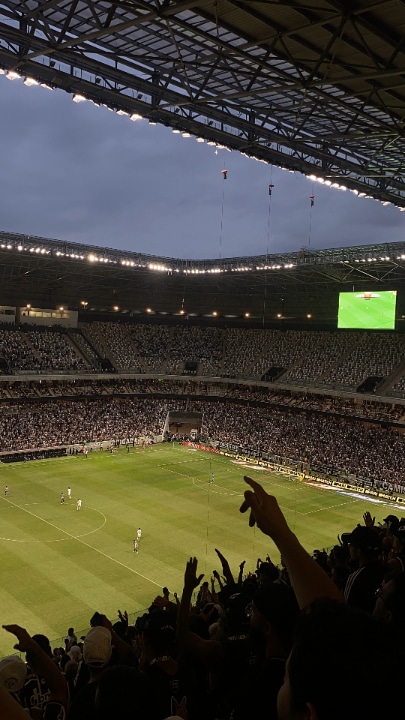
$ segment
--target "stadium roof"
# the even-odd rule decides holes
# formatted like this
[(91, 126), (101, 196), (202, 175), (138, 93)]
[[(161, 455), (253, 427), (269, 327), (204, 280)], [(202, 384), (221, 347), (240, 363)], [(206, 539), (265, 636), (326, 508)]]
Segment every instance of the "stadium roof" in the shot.
[(405, 0), (275, 0), (271, 2), (236, 0), (151, 0), (116, 2), (97, 0), (2, 0), (0, 7), (0, 67), (10, 77), (22, 77), (26, 83), (40, 82), (50, 88), (61, 88), (79, 100), (90, 100), (136, 119), (142, 117), (192, 134), (201, 141), (217, 143), (265, 161), (405, 208), (405, 152), (404, 129), (405, 107)]
[(194, 260), (167, 258), (16, 234), (0, 233), (0, 303), (4, 305), (55, 308), (61, 305), (85, 312), (131, 314), (137, 318), (172, 319), (183, 315), (190, 318), (200, 317), (202, 322), (231, 322), (243, 321), (266, 325), (280, 323), (304, 326), (336, 327), (339, 291), (398, 290), (397, 325), (400, 329), (405, 315), (405, 242), (311, 251), (305, 248), (298, 252), (216, 260)]

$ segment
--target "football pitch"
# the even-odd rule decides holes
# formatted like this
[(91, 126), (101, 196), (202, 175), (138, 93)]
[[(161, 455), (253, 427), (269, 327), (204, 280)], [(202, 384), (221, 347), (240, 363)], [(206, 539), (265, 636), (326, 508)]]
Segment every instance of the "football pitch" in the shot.
[[(276, 495), (289, 524), (309, 551), (335, 545), (338, 533), (353, 530), (367, 509), (381, 522), (387, 511), (383, 505), (371, 505), (367, 500), (297, 482), (290, 476), (244, 467), (225, 457), (189, 449), (179, 445), (164, 444), (150, 449), (124, 448), (115, 453), (95, 451), (82, 455), (46, 460), (0, 465), (0, 624), (17, 623), (27, 628), (30, 633), (45, 633), (52, 641), (66, 634), (68, 627), (74, 626), (78, 636), (89, 627), (90, 618), (96, 610), (116, 621), (118, 609), (137, 614), (147, 608), (164, 585), (181, 595), (185, 563), (192, 554), (199, 559), (199, 569), (209, 581), (213, 569), (221, 570), (214, 548), (219, 548), (228, 559), (236, 577), (240, 562), (246, 560), (245, 572), (255, 570), (257, 558), (269, 555), (278, 564), (280, 557), (272, 542), (256, 529), (249, 528), (247, 516), (238, 513), (245, 486), (242, 475), (249, 474), (263, 483), (267, 491)], [(12, 637), (0, 630), (0, 657), (12, 652)], [(138, 527), (143, 530), (138, 555), (132, 549)], [(75, 509), (78, 497), (83, 501), (81, 511)], [(69, 485), (72, 490), (72, 500), (66, 498)], [(7, 484), (10, 489), (6, 498), (3, 489)], [(60, 503), (61, 491), (65, 494), (65, 503)], [(216, 482), (209, 483), (212, 472)]]

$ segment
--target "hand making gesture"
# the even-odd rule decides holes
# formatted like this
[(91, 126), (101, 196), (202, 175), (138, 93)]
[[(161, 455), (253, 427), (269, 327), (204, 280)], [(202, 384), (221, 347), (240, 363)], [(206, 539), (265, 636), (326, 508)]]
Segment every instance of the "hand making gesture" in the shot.
[(21, 652), (28, 652), (32, 648), (33, 644), (36, 645), (35, 641), (31, 637), (27, 631), (27, 630), (16, 624), (11, 624), (9, 625), (3, 625), (3, 627), (6, 631), (11, 633), (15, 635), (18, 641), (13, 648)]
[(196, 557), (190, 557), (190, 560), (187, 562), (185, 571), (184, 580), (184, 591), (192, 593), (200, 584), (205, 574), (200, 574), (197, 578), (197, 569), (198, 561)]
[(244, 476), (244, 480), (253, 490), (246, 490), (244, 494), (244, 500), (240, 508), (240, 512), (244, 513), (250, 508), (249, 525), (252, 527), (256, 524), (263, 533), (268, 535), (276, 542), (279, 537), (286, 533), (291, 532), (275, 497), (266, 493), (262, 486), (251, 478)]
[(319, 565), (312, 559), (289, 527), (275, 497), (268, 494), (260, 484), (245, 475), (244, 479), (251, 489), (244, 492), (244, 500), (240, 508), (240, 512), (244, 513), (250, 509), (249, 524), (252, 528), (256, 524), (263, 533), (272, 538), (279, 550), (289, 574), (290, 580), (300, 607), (303, 608), (312, 603), (315, 599), (327, 597), (342, 601), (343, 597), (337, 587)]
[(234, 580), (230, 566), (228, 561), (219, 549), (215, 548), (215, 551), (221, 563), (222, 567), (223, 576), (225, 577), (227, 583), (230, 584), (234, 584)]

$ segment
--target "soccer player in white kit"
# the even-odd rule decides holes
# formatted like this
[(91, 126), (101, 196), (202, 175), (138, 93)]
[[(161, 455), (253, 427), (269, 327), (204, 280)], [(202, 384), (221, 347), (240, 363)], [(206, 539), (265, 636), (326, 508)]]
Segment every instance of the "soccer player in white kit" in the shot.
[(77, 508), (77, 512), (78, 511), (81, 509), (82, 503), (81, 499), (78, 499), (76, 504)]

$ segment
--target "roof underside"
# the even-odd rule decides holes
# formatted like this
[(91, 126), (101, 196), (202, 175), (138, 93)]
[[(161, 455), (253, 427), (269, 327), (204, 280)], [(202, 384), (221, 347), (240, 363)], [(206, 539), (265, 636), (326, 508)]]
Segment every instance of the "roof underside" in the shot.
[(405, 207), (405, 152), (404, 129), (405, 107), (405, 3), (401, 0), (291, 0), (257, 1), (231, 0), (151, 0), (119, 2), (73, 0), (2, 0), (0, 7), (0, 67), (16, 71), (55, 88), (79, 94), (98, 103), (183, 130), (273, 164), (335, 182), (356, 191)]
[(22, 307), (26, 305), (52, 309), (61, 306), (82, 310), (84, 302), (87, 311), (110, 312), (117, 306), (121, 312), (147, 317), (146, 309), (150, 308), (155, 319), (178, 315), (182, 309), (188, 316), (210, 316), (215, 310), (221, 319), (243, 318), (246, 313), (250, 314), (249, 320), (267, 324), (277, 321), (277, 315), (292, 322), (307, 322), (307, 314), (312, 315), (311, 321), (320, 326), (336, 326), (339, 292), (386, 290), (397, 290), (397, 328), (401, 329), (401, 317), (405, 315), (405, 243), (375, 245), (250, 257), (200, 261), (161, 258), (122, 251), (12, 234), (0, 233), (0, 304)]

